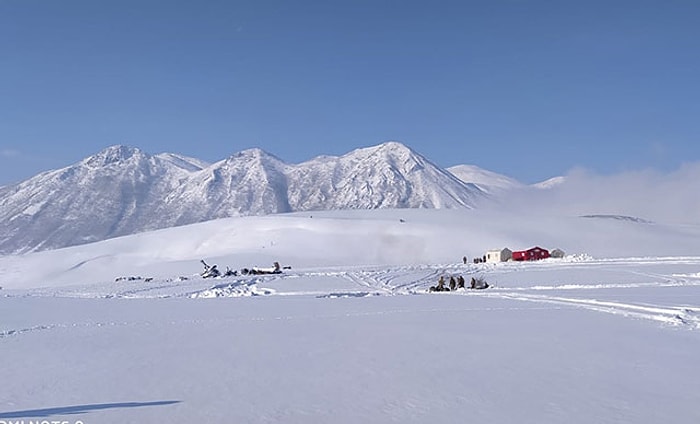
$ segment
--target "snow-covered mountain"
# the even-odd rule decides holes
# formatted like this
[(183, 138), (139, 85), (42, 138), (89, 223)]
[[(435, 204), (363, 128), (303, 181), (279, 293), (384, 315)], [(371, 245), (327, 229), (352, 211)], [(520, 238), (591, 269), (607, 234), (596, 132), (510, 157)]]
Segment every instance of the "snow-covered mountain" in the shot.
[(320, 157), (293, 167), (289, 168), (289, 194), (290, 202), (295, 210), (368, 209), (387, 208), (472, 208), (483, 193), (478, 187), (464, 182), (434, 164), (424, 157), (398, 142), (388, 142), (377, 146), (355, 150), (341, 157)]
[(557, 176), (533, 185), (534, 188), (543, 189), (549, 189), (560, 186), (566, 182), (566, 177), (562, 176)]
[(457, 165), (446, 169), (448, 171), (464, 182), (475, 184), (483, 191), (487, 193), (492, 193), (501, 191), (505, 191), (517, 188), (522, 188), (523, 184), (516, 180), (510, 177), (490, 171), (486, 170), (474, 165)]
[(171, 154), (150, 156), (138, 149), (121, 146), (113, 146), (74, 165), (58, 170), (45, 172), (23, 182), (0, 188), (0, 252), (6, 253), (20, 251), (49, 249), (105, 239), (111, 237), (162, 227), (153, 212), (165, 197), (192, 173), (202, 169), (203, 163), (197, 160)]
[(72, 166), (40, 174), (21, 183), (0, 188), (0, 254), (58, 248), (156, 229), (234, 216), (320, 210), (398, 208), (471, 208), (486, 194), (480, 188), (453, 175), (401, 143), (388, 142), (377, 146), (359, 149), (339, 157), (322, 156), (299, 164), (289, 164), (259, 149), (248, 149), (211, 165), (199, 160), (169, 153), (149, 155), (136, 148), (113, 146)]

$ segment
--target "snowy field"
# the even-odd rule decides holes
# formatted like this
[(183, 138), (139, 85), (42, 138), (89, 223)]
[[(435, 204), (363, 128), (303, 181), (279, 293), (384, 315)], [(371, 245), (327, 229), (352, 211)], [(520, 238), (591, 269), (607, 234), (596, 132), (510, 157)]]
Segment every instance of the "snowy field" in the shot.
[[(421, 210), (328, 212), (228, 219), (147, 233), (67, 249), (0, 258), (0, 349), (3, 366), (0, 370), (0, 424), (46, 420), (89, 424), (146, 422), (201, 423), (445, 423), (623, 423), (700, 423), (700, 226), (658, 223), (619, 217), (533, 216), (477, 211)], [(564, 249), (567, 257), (527, 263), (474, 264), (471, 259), (493, 248), (526, 249), (535, 246)], [(289, 268), (275, 275), (241, 275), (204, 280), (201, 258), (223, 270), (270, 266), (274, 260)], [(439, 276), (484, 277), (492, 288), (427, 294)]]

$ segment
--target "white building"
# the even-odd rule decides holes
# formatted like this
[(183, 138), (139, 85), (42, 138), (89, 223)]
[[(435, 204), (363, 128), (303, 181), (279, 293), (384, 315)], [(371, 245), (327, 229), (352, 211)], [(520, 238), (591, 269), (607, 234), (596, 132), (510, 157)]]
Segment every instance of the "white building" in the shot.
[(550, 257), (555, 258), (562, 258), (565, 256), (565, 252), (563, 250), (556, 248), (550, 252)]
[(502, 249), (498, 249), (490, 250), (486, 252), (486, 262), (503, 262), (508, 261), (512, 259), (512, 251), (506, 247)]

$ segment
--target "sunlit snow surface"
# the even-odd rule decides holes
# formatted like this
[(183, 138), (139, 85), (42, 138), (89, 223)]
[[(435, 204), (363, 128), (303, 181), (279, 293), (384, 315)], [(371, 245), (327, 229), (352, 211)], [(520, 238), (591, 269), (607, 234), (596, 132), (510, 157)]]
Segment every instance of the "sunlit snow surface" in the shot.
[[(475, 211), (357, 211), (236, 218), (142, 234), (80, 247), (0, 259), (0, 337), (1, 367), (0, 421), (40, 419), (90, 423), (160, 422), (358, 423), (461, 423), (475, 420), (491, 423), (627, 423), (700, 422), (700, 251), (698, 226), (666, 226), (654, 223), (574, 217), (540, 219), (519, 214), (482, 215)], [(567, 257), (528, 263), (474, 264), (471, 259), (492, 248), (524, 249), (535, 246), (565, 249)], [(221, 268), (269, 267), (274, 260), (291, 267), (280, 274), (202, 279), (200, 258)], [(427, 294), (439, 276), (484, 277), (492, 288)]]

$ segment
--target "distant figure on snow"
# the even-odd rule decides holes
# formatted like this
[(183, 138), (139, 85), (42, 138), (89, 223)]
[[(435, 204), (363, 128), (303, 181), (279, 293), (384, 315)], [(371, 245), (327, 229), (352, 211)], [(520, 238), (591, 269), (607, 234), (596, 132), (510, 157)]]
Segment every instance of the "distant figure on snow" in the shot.
[(485, 289), (491, 286), (484, 280), (481, 278), (475, 279), (477, 278), (472, 277), (471, 279), (471, 283), (470, 288), (473, 289)]
[(440, 276), (437, 287), (438, 291), (444, 291), (445, 287), (444, 286), (445, 281), (444, 280), (444, 276)]
[(431, 292), (437, 291), (438, 292), (445, 291), (449, 291), (449, 289), (443, 285), (445, 284), (444, 276), (440, 276), (437, 286), (431, 286), (429, 290)]

